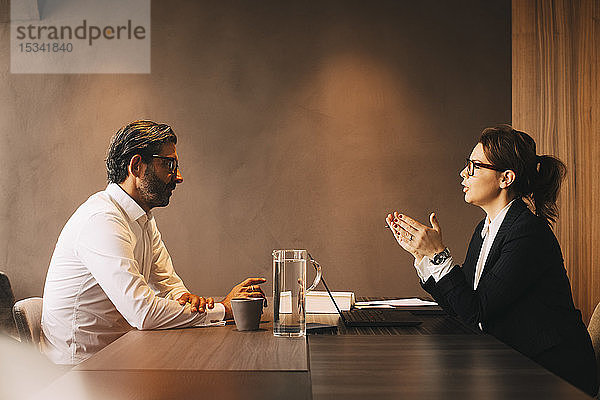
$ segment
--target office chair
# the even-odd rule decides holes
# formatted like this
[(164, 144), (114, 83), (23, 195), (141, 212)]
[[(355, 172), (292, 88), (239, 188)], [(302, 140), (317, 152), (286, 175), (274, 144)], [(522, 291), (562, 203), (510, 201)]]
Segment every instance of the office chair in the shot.
[(0, 271), (0, 331), (5, 333), (12, 337), (16, 337), (17, 334), (14, 320), (12, 314), (12, 310), (15, 300), (8, 276), (4, 273)]
[(43, 299), (39, 297), (33, 297), (21, 300), (15, 303), (13, 307), (13, 315), (17, 329), (21, 342), (33, 344), (39, 351), (42, 334), (41, 333), (41, 320)]
[[(596, 307), (591, 317), (588, 327), (588, 331), (590, 335), (592, 342), (595, 354), (598, 371), (600, 380), (600, 302)], [(596, 398), (600, 400), (600, 392)]]

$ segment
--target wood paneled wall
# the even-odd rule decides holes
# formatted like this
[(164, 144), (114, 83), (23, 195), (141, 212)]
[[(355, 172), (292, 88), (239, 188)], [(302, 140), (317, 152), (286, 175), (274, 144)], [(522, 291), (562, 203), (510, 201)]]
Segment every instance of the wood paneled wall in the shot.
[(600, 69), (600, 0), (512, 0), (512, 121), (514, 126), (531, 134), (538, 144), (538, 154), (554, 154), (567, 164), (568, 174), (560, 196), (560, 219), (554, 230), (561, 244), (566, 266), (570, 279), (576, 306), (582, 310), (584, 322), (588, 322), (596, 304), (600, 300)]

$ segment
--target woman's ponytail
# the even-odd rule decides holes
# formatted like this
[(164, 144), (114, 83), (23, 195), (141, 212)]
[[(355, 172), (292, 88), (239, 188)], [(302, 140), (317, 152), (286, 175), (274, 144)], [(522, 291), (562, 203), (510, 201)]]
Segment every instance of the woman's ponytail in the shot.
[(564, 163), (557, 158), (547, 155), (537, 156), (538, 165), (537, 168), (537, 175), (532, 183), (532, 198), (536, 215), (544, 218), (550, 224), (554, 223), (558, 217), (558, 211), (557, 200), (561, 185), (566, 175), (566, 167)]

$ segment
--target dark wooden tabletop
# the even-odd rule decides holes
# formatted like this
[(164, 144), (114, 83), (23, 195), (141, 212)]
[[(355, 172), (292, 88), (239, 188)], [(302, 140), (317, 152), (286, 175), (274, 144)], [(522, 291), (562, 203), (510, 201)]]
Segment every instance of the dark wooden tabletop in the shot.
[(315, 335), (308, 338), (313, 399), (343, 400), (364, 399), (478, 399), (589, 399), (590, 397), (506, 345), (487, 335), (404, 335), (382, 336), (332, 335)]

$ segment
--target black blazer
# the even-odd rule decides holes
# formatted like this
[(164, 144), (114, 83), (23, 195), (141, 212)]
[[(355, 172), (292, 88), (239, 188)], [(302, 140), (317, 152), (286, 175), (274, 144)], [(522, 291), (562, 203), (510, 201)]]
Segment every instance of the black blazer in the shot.
[[(585, 368), (593, 369), (594, 382), (590, 382), (590, 387), (597, 387), (594, 356), (590, 338), (579, 311), (574, 306), (570, 284), (563, 263), (562, 255), (558, 241), (544, 219), (536, 216), (530, 211), (522, 200), (516, 199), (510, 207), (500, 227), (489, 252), (477, 289), (473, 290), (475, 269), (483, 241), (481, 236), (484, 220), (479, 223), (471, 239), (463, 266), (456, 266), (437, 283), (432, 277), (422, 285), (446, 310), (471, 325), (482, 324), (484, 332), (489, 333), (534, 360), (547, 358), (548, 353), (553, 363), (570, 365), (581, 374)], [(556, 356), (549, 354), (561, 346), (569, 351), (555, 352)]]

